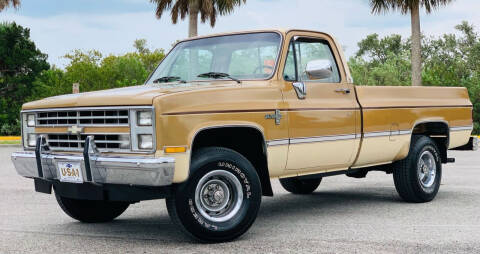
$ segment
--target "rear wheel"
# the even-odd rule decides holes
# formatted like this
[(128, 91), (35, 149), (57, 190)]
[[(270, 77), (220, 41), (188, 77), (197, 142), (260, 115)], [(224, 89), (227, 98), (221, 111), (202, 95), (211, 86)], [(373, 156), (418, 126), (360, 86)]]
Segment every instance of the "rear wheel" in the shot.
[(72, 218), (79, 221), (84, 222), (91, 223), (108, 222), (113, 220), (117, 217), (121, 215), (128, 207), (129, 203), (122, 202), (118, 202), (95, 200), (84, 200), (74, 199), (63, 197), (55, 193), (56, 199), (59, 205), (64, 212)]
[(426, 136), (413, 136), (409, 154), (404, 160), (402, 160), (394, 163), (394, 171), (393, 173), (395, 186), (398, 193), (405, 201), (418, 203), (423, 202), (427, 202), (433, 200), (438, 192), (441, 182), (442, 168), (439, 149), (433, 140)]
[(248, 230), (255, 220), (260, 206), (262, 192), (259, 178), (253, 165), (242, 155), (232, 150), (218, 147), (210, 147), (199, 150), (192, 158), (191, 173), (187, 182), (175, 186), (173, 195), (166, 199), (167, 208), (171, 219), (190, 235), (199, 240), (210, 242), (218, 242), (227, 241), (237, 238)]
[(289, 192), (293, 193), (294, 194), (309, 194), (316, 190), (321, 182), (322, 178), (308, 179), (302, 179), (295, 177), (291, 178), (286, 178), (280, 179), (280, 182), (283, 188)]

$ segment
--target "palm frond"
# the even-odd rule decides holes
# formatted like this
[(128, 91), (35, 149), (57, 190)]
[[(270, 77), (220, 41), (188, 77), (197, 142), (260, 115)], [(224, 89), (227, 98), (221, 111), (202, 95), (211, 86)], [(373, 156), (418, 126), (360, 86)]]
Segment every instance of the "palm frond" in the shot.
[(20, 5), (20, 0), (0, 0), (0, 11), (6, 8), (11, 6), (15, 8), (18, 8)]
[(174, 0), (150, 0), (150, 2), (156, 4), (156, 16), (159, 20), (162, 16), (164, 11), (170, 10), (172, 6), (172, 1)]
[(441, 7), (445, 6), (454, 1), (455, 0), (423, 0), (420, 2), (420, 6), (424, 7), (427, 13), (430, 13), (435, 10)]
[(173, 23), (176, 24), (179, 19), (185, 19), (194, 4), (198, 8), (198, 12), (200, 15), (200, 19), (202, 23), (209, 21), (212, 28), (215, 24), (218, 15), (226, 15), (232, 13), (235, 8), (236, 7), (246, 3), (246, 0), (149, 0), (156, 5), (156, 17), (160, 19), (165, 11), (171, 11), (171, 18)]
[(383, 14), (390, 11), (399, 11), (403, 14), (409, 13), (412, 7), (418, 5), (416, 6), (424, 7), (427, 13), (431, 13), (433, 11), (454, 1), (455, 0), (370, 0), (370, 4), (372, 11), (372, 13), (377, 14)]

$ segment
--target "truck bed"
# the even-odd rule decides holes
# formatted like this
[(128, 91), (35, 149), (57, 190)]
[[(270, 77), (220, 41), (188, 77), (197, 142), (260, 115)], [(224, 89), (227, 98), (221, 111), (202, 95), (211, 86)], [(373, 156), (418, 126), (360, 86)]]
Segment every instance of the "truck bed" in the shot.
[(467, 89), (458, 87), (411, 87), (389, 86), (380, 87), (368, 86), (356, 86), (357, 99), (362, 111), (362, 139), (358, 155), (353, 167), (359, 167), (390, 162), (402, 159), (407, 156), (410, 143), (411, 134), (422, 134), (423, 123), (438, 124), (436, 135), (449, 137), (447, 147), (451, 149), (467, 143), (472, 130), (472, 105), (469, 99)]

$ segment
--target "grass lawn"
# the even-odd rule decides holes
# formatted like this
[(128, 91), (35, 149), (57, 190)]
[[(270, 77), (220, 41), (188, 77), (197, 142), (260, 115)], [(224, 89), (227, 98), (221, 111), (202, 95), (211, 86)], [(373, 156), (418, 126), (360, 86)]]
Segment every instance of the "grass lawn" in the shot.
[(0, 145), (7, 144), (21, 144), (21, 140), (0, 140)]

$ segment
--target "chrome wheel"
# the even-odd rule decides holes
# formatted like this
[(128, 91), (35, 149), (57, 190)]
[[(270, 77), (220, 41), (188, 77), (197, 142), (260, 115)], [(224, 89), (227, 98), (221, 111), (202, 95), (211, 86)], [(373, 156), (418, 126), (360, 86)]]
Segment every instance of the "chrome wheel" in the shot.
[(215, 170), (208, 173), (200, 179), (196, 187), (195, 194), (195, 204), (200, 214), (210, 221), (219, 222), (223, 222), (228, 220), (235, 216), (240, 209), (243, 202), (243, 191), (241, 183), (235, 175), (225, 170)]
[(430, 188), (434, 185), (436, 176), (437, 166), (436, 164), (434, 155), (429, 151), (424, 151), (420, 156), (417, 165), (418, 178), (422, 188), (426, 189)]

